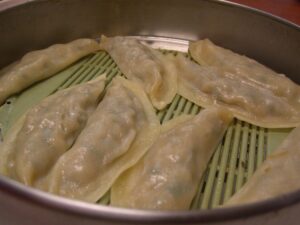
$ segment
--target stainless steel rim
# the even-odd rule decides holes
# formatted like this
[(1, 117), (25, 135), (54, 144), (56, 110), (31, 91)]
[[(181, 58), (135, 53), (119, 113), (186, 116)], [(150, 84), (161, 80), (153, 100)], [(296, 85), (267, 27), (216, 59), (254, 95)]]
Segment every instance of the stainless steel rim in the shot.
[[(76, 201), (59, 197), (30, 188), (1, 176), (0, 177), (0, 189), (2, 192), (16, 197), (22, 199), (26, 202), (46, 208), (51, 208), (57, 211), (62, 211), (66, 213), (84, 216), (107, 221), (114, 221), (118, 222), (122, 221), (133, 222), (137, 222), (141, 224), (157, 223), (157, 224), (169, 222), (176, 224), (185, 224), (197, 222), (215, 222), (243, 218), (251, 216), (255, 216), (294, 205), (300, 201), (300, 190), (282, 196), (256, 203), (237, 207), (223, 208), (207, 210), (184, 211), (172, 212), (168, 211), (162, 212), (124, 209), (97, 205)], [(242, 9), (269, 18), (299, 31), (300, 31), (300, 26), (299, 26), (288, 21), (262, 11), (235, 3), (219, 0), (205, 0), (212, 2)], [(0, 12), (3, 12), (25, 4), (31, 4), (36, 1), (46, 1), (44, 0), (11, 0), (0, 3)]]
[(242, 206), (205, 210), (183, 211), (155, 211), (135, 210), (112, 207), (97, 205), (73, 200), (60, 197), (27, 187), (15, 181), (6, 178), (2, 176), (0, 179), (0, 189), (5, 193), (24, 200), (25, 202), (56, 211), (62, 211), (66, 213), (87, 217), (98, 219), (104, 221), (119, 222), (123, 221), (132, 222), (137, 222), (141, 224), (155, 223), (157, 224), (169, 222), (175, 224), (185, 224), (197, 222), (215, 222), (243, 218), (251, 216), (255, 216), (284, 208), (292, 205), (300, 201), (300, 190), (289, 194), (260, 202)]

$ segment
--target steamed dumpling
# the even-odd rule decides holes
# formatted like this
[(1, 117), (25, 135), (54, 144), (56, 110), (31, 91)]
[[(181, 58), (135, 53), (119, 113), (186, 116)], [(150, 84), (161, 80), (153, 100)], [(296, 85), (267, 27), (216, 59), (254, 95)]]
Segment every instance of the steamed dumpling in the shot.
[(232, 118), (229, 112), (220, 108), (210, 108), (200, 112), (196, 117), (179, 117), (163, 125), (161, 134), (143, 158), (133, 167), (123, 173), (114, 184), (111, 191), (111, 205), (132, 208), (158, 210), (181, 210), (188, 209), (197, 190), (198, 185), (202, 176), (213, 153), (223, 136)]
[(254, 60), (242, 55), (235, 53), (230, 50), (220, 47), (216, 45), (206, 38), (205, 40), (195, 41), (197, 42), (191, 42), (189, 46), (189, 51), (193, 59), (202, 65), (219, 67), (218, 68), (231, 74), (234, 78), (246, 83), (259, 87), (265, 88), (271, 91), (275, 95), (282, 98), (286, 101), (291, 105), (297, 105), (298, 109), (300, 104), (300, 86), (295, 83), (283, 74), (279, 74), (270, 69)]
[(251, 203), (264, 200), (291, 192), (300, 189), (299, 170), (300, 172), (300, 127), (293, 130), (276, 150), (268, 156), (266, 160), (262, 164), (255, 172), (251, 178), (247, 181), (245, 185), (224, 204), (226, 206), (230, 206)]
[(183, 55), (177, 55), (174, 59), (178, 72), (178, 93), (189, 100), (201, 106), (206, 107), (213, 105), (220, 105), (232, 111), (235, 116), (240, 119), (256, 125), (269, 128), (284, 127), (292, 127), (300, 125), (300, 113), (299, 106), (276, 95), (270, 90), (260, 86), (244, 82), (218, 68), (209, 66), (201, 66), (184, 57)]
[(172, 62), (169, 60), (169, 56), (164, 55), (158, 51), (140, 43), (138, 40), (126, 37), (111, 37), (113, 38), (102, 37), (100, 45), (103, 50), (107, 51), (127, 78), (140, 84), (144, 88), (152, 103), (157, 109), (161, 109), (171, 102), (176, 94), (177, 90), (177, 75), (176, 70)]
[(158, 135), (160, 126), (154, 110), (146, 95), (138, 85), (123, 78), (117, 77), (113, 81), (106, 94), (103, 99), (89, 119), (85, 128), (78, 137), (72, 148), (61, 157), (55, 166), (48, 180), (46, 190), (66, 197), (73, 198), (89, 202), (95, 202), (105, 194), (117, 177), (125, 170), (136, 163), (144, 154)]
[(2, 104), (8, 97), (21, 91), (33, 84), (39, 81), (49, 77), (53, 75), (79, 59), (95, 51), (99, 50), (99, 44), (95, 40), (89, 39), (79, 39), (66, 44), (59, 44), (53, 45), (45, 49), (35, 51), (27, 53), (21, 60), (3, 69), (0, 73), (0, 104)]
[(99, 97), (104, 88), (106, 78), (102, 76), (87, 83), (72, 87), (58, 92), (43, 100), (31, 109), (23, 116), (19, 120), (9, 133), (5, 137), (0, 149), (0, 172), (3, 174), (28, 185), (34, 186), (38, 180), (46, 176), (52, 167), (61, 155), (71, 147), (78, 135), (84, 127), (89, 116), (95, 109), (99, 101)]

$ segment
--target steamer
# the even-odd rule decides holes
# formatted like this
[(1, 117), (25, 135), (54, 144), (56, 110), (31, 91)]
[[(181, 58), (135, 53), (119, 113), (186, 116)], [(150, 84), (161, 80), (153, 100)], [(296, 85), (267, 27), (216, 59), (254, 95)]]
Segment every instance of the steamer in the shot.
[[(81, 0), (39, 1), (10, 1), (0, 3), (0, 26), (2, 39), (0, 45), (0, 65), (4, 65), (16, 59), (27, 51), (52, 44), (86, 36), (97, 38), (103, 33), (107, 35), (126, 35), (133, 36), (164, 52), (187, 52), (188, 41), (207, 37), (226, 47), (254, 58), (280, 72), (284, 72), (296, 82), (300, 81), (299, 77), (300, 37), (299, 27), (269, 15), (234, 4), (221, 1), (198, 1), (194, 0), (150, 1), (93, 0), (85, 2)], [(298, 224), (300, 204), (300, 191), (269, 200), (245, 206), (229, 208), (217, 208), (241, 187), (271, 152), (277, 147), (290, 131), (290, 129), (266, 129), (235, 119), (228, 129), (222, 141), (216, 150), (199, 185), (197, 193), (191, 205), (190, 211), (170, 212), (155, 212), (114, 208), (105, 206), (109, 204), (109, 192), (94, 205), (62, 198), (29, 188), (0, 176), (0, 222), (4, 224), (142, 224), (150, 223), (165, 224), (251, 224), (259, 223), (270, 224)], [(16, 96), (11, 97), (0, 109), (0, 127), (3, 134), (28, 108), (54, 92), (91, 79), (104, 72), (108, 74), (109, 81), (115, 76), (123, 75), (108, 54), (101, 51), (84, 58), (52, 77), (33, 86)], [(171, 104), (165, 110), (157, 111), (157, 115), (162, 123), (182, 114), (196, 114), (202, 109), (177, 94)], [(32, 21), (32, 26), (25, 26), (29, 29), (23, 33), (20, 25), (11, 30), (12, 26), (23, 21)], [(247, 32), (245, 26), (251, 26), (251, 37), (240, 32)], [(58, 24), (46, 22), (58, 20), (53, 17), (65, 18)], [(58, 35), (58, 31), (64, 27), (66, 31), (63, 35)], [(159, 22), (151, 13), (162, 16)], [(39, 16), (48, 11), (44, 18)], [(222, 17), (217, 13), (221, 13), (223, 20), (216, 20)], [(167, 11), (167, 15), (159, 14)], [(39, 21), (33, 20), (39, 17)]]

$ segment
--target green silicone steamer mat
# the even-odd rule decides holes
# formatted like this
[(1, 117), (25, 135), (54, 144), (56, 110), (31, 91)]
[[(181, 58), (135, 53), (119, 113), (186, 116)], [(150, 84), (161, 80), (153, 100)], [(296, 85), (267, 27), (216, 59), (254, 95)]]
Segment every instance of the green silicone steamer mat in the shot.
[[(211, 159), (206, 171), (203, 176), (197, 192), (191, 205), (191, 209), (205, 209), (217, 207), (233, 195), (252, 175), (256, 169), (265, 159), (282, 141), (292, 129), (268, 129), (252, 125), (242, 121), (235, 119), (226, 132), (222, 141), (217, 148)], [(17, 96), (14, 96), (8, 99), (5, 104), (0, 107), (0, 126), (3, 135), (25, 111), (45, 97), (57, 91), (92, 79), (104, 73), (107, 73), (107, 84), (116, 76), (122, 76), (122, 74), (112, 59), (107, 53), (101, 51), (84, 58), (60, 72), (56, 75), (32, 86)], [(157, 115), (162, 123), (163, 123), (182, 114), (197, 114), (202, 108), (180, 96), (176, 95), (171, 104), (163, 110), (157, 111)], [(98, 200), (98, 204), (109, 204), (109, 191), (105, 196)], [(162, 50), (163, 54), (169, 52), (176, 54), (175, 51)]]

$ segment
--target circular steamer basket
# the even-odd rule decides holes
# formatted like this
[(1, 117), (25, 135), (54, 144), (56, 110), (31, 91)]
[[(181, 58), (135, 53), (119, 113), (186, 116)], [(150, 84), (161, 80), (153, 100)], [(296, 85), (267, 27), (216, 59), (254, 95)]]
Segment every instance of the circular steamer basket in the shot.
[[(300, 52), (300, 28), (296, 25), (268, 14), (229, 2), (212, 0), (109, 0), (4, 0), (0, 5), (0, 68), (16, 60), (29, 51), (45, 47), (55, 43), (64, 42), (81, 37), (98, 37), (102, 34), (109, 36), (118, 35), (141, 36), (149, 42), (174, 50), (186, 50), (186, 41), (207, 38), (225, 47), (253, 58), (279, 72), (286, 74), (295, 82), (300, 83), (300, 68), (299, 64)], [(0, 176), (0, 224), (20, 224), (24, 225), (39, 224), (47, 225), (58, 224), (88, 225), (97, 224), (204, 224), (297, 224), (300, 219), (300, 190), (289, 194), (253, 204), (227, 208), (170, 212), (166, 211), (160, 212), (124, 209), (90, 204), (58, 197), (30, 188), (4, 177)]]

